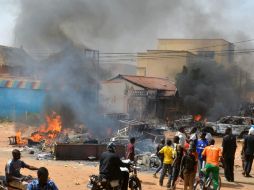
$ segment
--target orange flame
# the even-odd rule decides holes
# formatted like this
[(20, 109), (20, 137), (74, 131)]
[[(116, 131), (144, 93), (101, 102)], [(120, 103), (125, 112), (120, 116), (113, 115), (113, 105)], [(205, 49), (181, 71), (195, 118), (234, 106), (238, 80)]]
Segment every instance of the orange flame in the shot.
[(22, 140), (21, 131), (19, 131), (17, 132), (15, 138), (16, 136), (16, 143), (19, 145), (25, 144), (26, 142), (23, 138)]
[(194, 121), (201, 121), (202, 117), (200, 114), (194, 116)]
[(44, 124), (40, 126), (38, 131), (37, 131), (31, 135), (31, 140), (33, 140), (35, 142), (39, 142), (42, 140), (51, 140), (56, 138), (61, 131), (62, 127), (61, 117), (54, 112), (53, 113), (51, 116), (46, 116), (46, 124)]

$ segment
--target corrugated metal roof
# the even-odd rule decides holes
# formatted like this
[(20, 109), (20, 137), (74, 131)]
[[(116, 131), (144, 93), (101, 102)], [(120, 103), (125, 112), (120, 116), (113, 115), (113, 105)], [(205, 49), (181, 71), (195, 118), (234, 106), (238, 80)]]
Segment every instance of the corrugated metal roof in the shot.
[(124, 79), (134, 84), (148, 89), (155, 90), (173, 91), (174, 93), (178, 90), (177, 89), (174, 83), (165, 78), (149, 77), (138, 76), (126, 75), (118, 75), (118, 76), (110, 80), (111, 81), (120, 79)]

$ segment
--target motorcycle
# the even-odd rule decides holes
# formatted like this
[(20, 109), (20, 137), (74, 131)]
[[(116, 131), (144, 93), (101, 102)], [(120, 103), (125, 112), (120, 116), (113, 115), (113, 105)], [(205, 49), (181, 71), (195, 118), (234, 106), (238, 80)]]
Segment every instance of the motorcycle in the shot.
[[(89, 177), (89, 182), (87, 185), (88, 189), (95, 190), (121, 190), (121, 181), (119, 180), (115, 180), (109, 181), (105, 179), (99, 179), (101, 178), (97, 175), (92, 175), (90, 176)], [(129, 168), (120, 168), (122, 172), (129, 172), (129, 178), (128, 185), (131, 190), (142, 190), (141, 183), (141, 182), (137, 176), (137, 170), (140, 168), (135, 165), (136, 164), (131, 163)], [(124, 162), (126, 162), (125, 160)]]
[[(5, 176), (0, 176), (0, 190), (21, 190), (19, 189), (8, 185), (5, 179)], [(33, 179), (33, 177), (29, 175), (30, 176), (24, 176), (22, 180), (28, 182), (28, 183), (32, 181)]]

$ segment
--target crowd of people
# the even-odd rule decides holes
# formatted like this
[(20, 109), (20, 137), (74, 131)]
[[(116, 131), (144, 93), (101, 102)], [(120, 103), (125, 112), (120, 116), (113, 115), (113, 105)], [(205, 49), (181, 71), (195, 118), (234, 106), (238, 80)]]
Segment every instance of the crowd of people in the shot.
[[(168, 177), (167, 188), (174, 189), (176, 185), (176, 181), (179, 176), (184, 179), (184, 189), (193, 189), (194, 181), (196, 176), (202, 168), (208, 167), (206, 168), (216, 175), (214, 168), (218, 166), (219, 158), (221, 153), (220, 149), (215, 149), (214, 145), (214, 141), (211, 137), (211, 134), (204, 132), (201, 133), (200, 138), (198, 138), (199, 134), (197, 129), (192, 130), (192, 134), (188, 137), (184, 130), (184, 128), (180, 128), (178, 132), (174, 136), (173, 142), (169, 139), (166, 140), (166, 146), (164, 138), (160, 143), (157, 148), (157, 155), (160, 159), (162, 164), (156, 171), (153, 175), (156, 177), (157, 173), (162, 169), (160, 177), (159, 183), (162, 187), (164, 178), (166, 173), (168, 173)], [(209, 151), (205, 148), (209, 146)], [(217, 154), (217, 157), (213, 156)], [(205, 166), (205, 160), (207, 164)]]
[[(224, 168), (224, 173), (225, 179), (229, 182), (234, 182), (234, 164), (236, 148), (237, 148), (236, 138), (232, 133), (232, 128), (227, 128), (223, 138), (222, 145), (216, 146), (211, 134), (204, 131), (199, 132), (195, 128), (189, 136), (186, 134), (184, 128), (180, 128), (178, 132), (174, 135), (173, 141), (170, 139), (162, 139), (160, 143), (157, 147), (157, 155), (161, 161), (161, 164), (153, 175), (156, 179), (158, 174), (160, 171), (159, 184), (162, 187), (165, 176), (169, 177), (167, 178), (167, 189), (176, 189), (176, 182), (179, 177), (183, 179), (184, 183), (184, 190), (192, 190), (195, 182), (195, 178), (201, 173), (212, 174), (213, 186), (215, 190), (220, 186), (219, 181), (219, 167), (221, 163)], [(27, 164), (21, 160), (21, 154), (19, 150), (15, 149), (12, 152), (13, 158), (7, 162), (5, 169), (6, 181), (8, 185), (24, 190), (59, 190), (55, 184), (49, 177), (48, 170), (44, 167), (38, 168)], [(107, 145), (107, 151), (101, 154), (99, 172), (100, 176), (108, 180), (118, 179), (122, 180), (122, 190), (128, 189), (128, 173), (120, 172), (120, 167), (128, 167), (129, 165), (122, 162), (116, 152), (116, 145), (112, 142)], [(245, 136), (241, 154), (243, 160), (242, 164), (243, 170), (242, 174), (246, 177), (252, 177), (250, 174), (254, 156), (254, 124), (253, 120), (251, 127), (247, 136)], [(135, 162), (135, 138), (131, 138), (129, 143), (127, 146), (126, 158), (134, 162)], [(20, 172), (21, 167), (37, 171), (37, 179), (27, 180), (27, 176), (23, 176)]]
[[(224, 173), (225, 179), (229, 182), (234, 182), (234, 162), (237, 145), (236, 138), (232, 133), (232, 128), (227, 128), (221, 145), (216, 146), (215, 141), (210, 133), (203, 131), (200, 132), (196, 129), (192, 130), (192, 134), (188, 135), (185, 133), (184, 128), (180, 128), (173, 138), (173, 142), (169, 139), (162, 139), (160, 143), (157, 147), (157, 155), (161, 161), (161, 164), (153, 175), (156, 179), (158, 174), (160, 171), (159, 185), (163, 186), (164, 177), (168, 174), (167, 187), (169, 189), (175, 189), (177, 180), (179, 176), (184, 182), (184, 190), (188, 189), (192, 190), (195, 182), (196, 177), (200, 176), (200, 172), (213, 175), (212, 176), (214, 190), (220, 186), (219, 181), (219, 168), (221, 165), (224, 169)], [(250, 173), (252, 166), (254, 151), (254, 126), (252, 120), (252, 125), (247, 136), (245, 136), (242, 150), (243, 166), (243, 175), (246, 177), (252, 177)]]

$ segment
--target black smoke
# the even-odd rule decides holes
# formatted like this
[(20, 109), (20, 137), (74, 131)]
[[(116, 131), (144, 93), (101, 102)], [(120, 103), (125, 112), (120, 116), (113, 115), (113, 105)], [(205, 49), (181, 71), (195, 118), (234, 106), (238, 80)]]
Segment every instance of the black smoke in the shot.
[(239, 88), (239, 81), (237, 81), (237, 77), (238, 73), (241, 69), (236, 66), (230, 66), (226, 67), (213, 61), (203, 61), (189, 64), (186, 66), (184, 66), (182, 72), (176, 76), (176, 84), (180, 95), (183, 99), (184, 106), (188, 114), (194, 114), (192, 115), (200, 114), (210, 119), (215, 120), (222, 116), (238, 114), (241, 102), (242, 102), (241, 96), (241, 92)]

